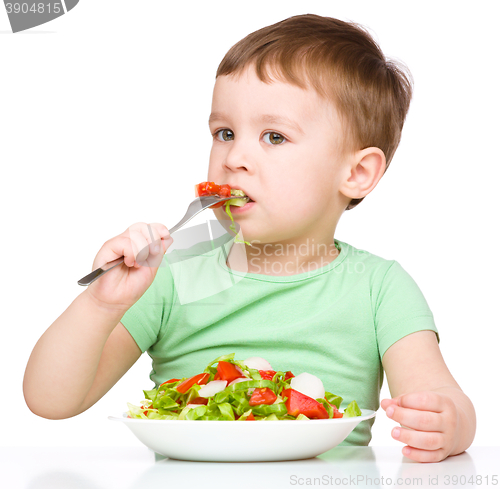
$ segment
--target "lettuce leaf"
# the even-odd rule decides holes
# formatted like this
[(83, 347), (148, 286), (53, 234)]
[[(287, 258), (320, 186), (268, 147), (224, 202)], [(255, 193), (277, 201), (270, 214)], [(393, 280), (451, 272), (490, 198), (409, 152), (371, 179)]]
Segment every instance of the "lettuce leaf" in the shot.
[(230, 224), (230, 228), (235, 234), (235, 243), (244, 243), (250, 246), (252, 246), (251, 244), (247, 242), (242, 240), (238, 237), (239, 235), (236, 230), (234, 220), (231, 213), (230, 208), (230, 201), (226, 201), (225, 210), (232, 222), (231, 226)]
[(336, 409), (340, 409), (341, 402), (343, 401), (343, 398), (339, 396), (333, 394), (329, 392), (325, 392), (325, 396), (327, 400), (331, 405), (334, 405), (338, 408)]
[(344, 411), (343, 416), (346, 417), (352, 417), (361, 416), (362, 414), (360, 409), (356, 401), (354, 400), (348, 405)]

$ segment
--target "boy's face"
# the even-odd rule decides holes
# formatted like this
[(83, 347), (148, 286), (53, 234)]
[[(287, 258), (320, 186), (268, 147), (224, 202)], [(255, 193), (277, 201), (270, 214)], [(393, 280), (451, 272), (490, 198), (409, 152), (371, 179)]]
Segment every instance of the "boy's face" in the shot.
[[(338, 191), (341, 179), (346, 177), (345, 165), (340, 161), (342, 134), (340, 121), (332, 104), (321, 99), (313, 89), (304, 90), (291, 84), (275, 80), (270, 85), (260, 81), (251, 66), (239, 76), (219, 76), (215, 84), (209, 125), (213, 140), (207, 180), (240, 188), (256, 202), (243, 208), (230, 207), (234, 217), (240, 226), (244, 240), (264, 243), (285, 242), (303, 242), (305, 238), (315, 238), (315, 242), (331, 242), (337, 221), (350, 200)], [(213, 210), (218, 219), (229, 219), (223, 208)]]

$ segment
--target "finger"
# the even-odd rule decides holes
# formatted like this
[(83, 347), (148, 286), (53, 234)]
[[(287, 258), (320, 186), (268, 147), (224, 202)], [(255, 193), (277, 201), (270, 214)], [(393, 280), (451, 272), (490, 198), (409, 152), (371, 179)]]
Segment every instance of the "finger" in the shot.
[(399, 397), (398, 405), (402, 407), (418, 410), (427, 411), (432, 411), (438, 413), (443, 412), (444, 408), (444, 400), (443, 396), (435, 392), (429, 391), (423, 391), (403, 395)]
[(152, 223), (151, 226), (152, 227), (157, 231), (159, 236), (161, 237), (161, 241), (160, 244), (161, 246), (160, 251), (163, 251), (164, 254), (168, 248), (173, 242), (173, 240), (167, 227), (160, 223)]
[(135, 261), (134, 266), (139, 267), (139, 263), (147, 259), (150, 253), (150, 244), (152, 240), (148, 235), (146, 229), (137, 228), (133, 229), (131, 228), (129, 233), (129, 237), (131, 244)]
[(128, 228), (128, 232), (133, 244), (136, 264), (133, 266), (137, 267), (147, 265), (146, 261), (150, 255), (157, 255), (161, 250), (161, 237), (156, 227), (146, 223), (136, 223)]
[(142, 222), (132, 224), (127, 230), (130, 235), (136, 233), (140, 235), (149, 243), (153, 242), (155, 239), (159, 239), (159, 234), (155, 226)]
[(384, 410), (384, 411), (391, 405), (398, 405), (398, 399), (400, 398), (396, 398), (392, 399), (383, 399), (381, 402), (381, 406)]
[(397, 406), (389, 406), (386, 411), (386, 415), (390, 418), (404, 426), (419, 431), (442, 431), (442, 418), (440, 414), (429, 411), (422, 411), (405, 408)]
[(129, 267), (134, 266), (135, 260), (134, 252), (130, 238), (127, 237), (122, 234), (111, 239), (104, 243), (101, 249), (96, 256), (93, 267), (95, 269), (101, 267), (110, 262), (118, 258), (123, 256), (125, 265)]
[(167, 227), (164, 225), (160, 223), (151, 223), (151, 227), (152, 227), (158, 231), (158, 233), (161, 237), (166, 239), (166, 238), (170, 237), (170, 233)]
[(162, 238), (161, 242), (163, 247), (163, 252), (164, 254), (173, 242), (174, 241), (172, 237), (167, 237), (169, 238)]
[(436, 450), (424, 450), (407, 446), (401, 450), (404, 456), (418, 462), (429, 463), (433, 463), (442, 461), (447, 457), (446, 452), (443, 448)]
[(136, 259), (138, 267), (142, 267), (157, 268), (161, 264), (164, 254), (173, 241), (168, 230), (164, 225), (157, 223), (150, 224), (142, 223), (137, 229), (148, 242), (144, 249), (140, 250)]
[(426, 432), (410, 430), (404, 428), (394, 427), (391, 434), (393, 438), (413, 448), (428, 450), (438, 450), (444, 446), (444, 434), (439, 432)]

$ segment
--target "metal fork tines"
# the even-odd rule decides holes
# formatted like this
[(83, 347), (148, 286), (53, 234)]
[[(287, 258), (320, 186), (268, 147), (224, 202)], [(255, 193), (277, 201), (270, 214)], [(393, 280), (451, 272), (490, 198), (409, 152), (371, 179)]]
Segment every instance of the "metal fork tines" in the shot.
[(243, 197), (233, 196), (225, 198), (221, 198), (216, 196), (204, 196), (196, 198), (189, 206), (186, 213), (182, 219), (176, 225), (169, 229), (171, 234), (179, 229), (183, 226), (193, 218), (199, 213), (205, 209), (217, 203), (229, 200), (243, 198), (248, 199), (248, 197)]
[[(170, 235), (182, 227), (199, 213), (217, 203), (234, 199), (250, 199), (246, 196), (234, 196), (222, 198), (215, 196), (204, 196), (196, 198), (189, 206), (186, 213), (184, 216), (176, 225), (169, 229)], [(124, 257), (121, 257), (98, 268), (78, 281), (78, 285), (87, 286), (91, 284), (105, 273), (124, 262)]]

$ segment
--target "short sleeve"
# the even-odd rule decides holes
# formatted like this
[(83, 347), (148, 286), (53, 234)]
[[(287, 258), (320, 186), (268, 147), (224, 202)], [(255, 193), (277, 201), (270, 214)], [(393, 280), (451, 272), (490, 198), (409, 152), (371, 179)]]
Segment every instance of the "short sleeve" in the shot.
[(151, 285), (133, 306), (122, 317), (121, 322), (134, 339), (141, 351), (143, 353), (156, 343), (162, 329), (166, 324), (171, 310), (173, 295), (173, 283), (171, 273), (167, 262), (164, 258)]
[(397, 261), (393, 261), (391, 266), (387, 269), (380, 286), (379, 292), (375, 298), (374, 309), (374, 317), (379, 353), (381, 359), (389, 347), (402, 338), (412, 333), (423, 330), (433, 330), (436, 334), (439, 343), (439, 337), (433, 315), (421, 290), (414, 280)]

